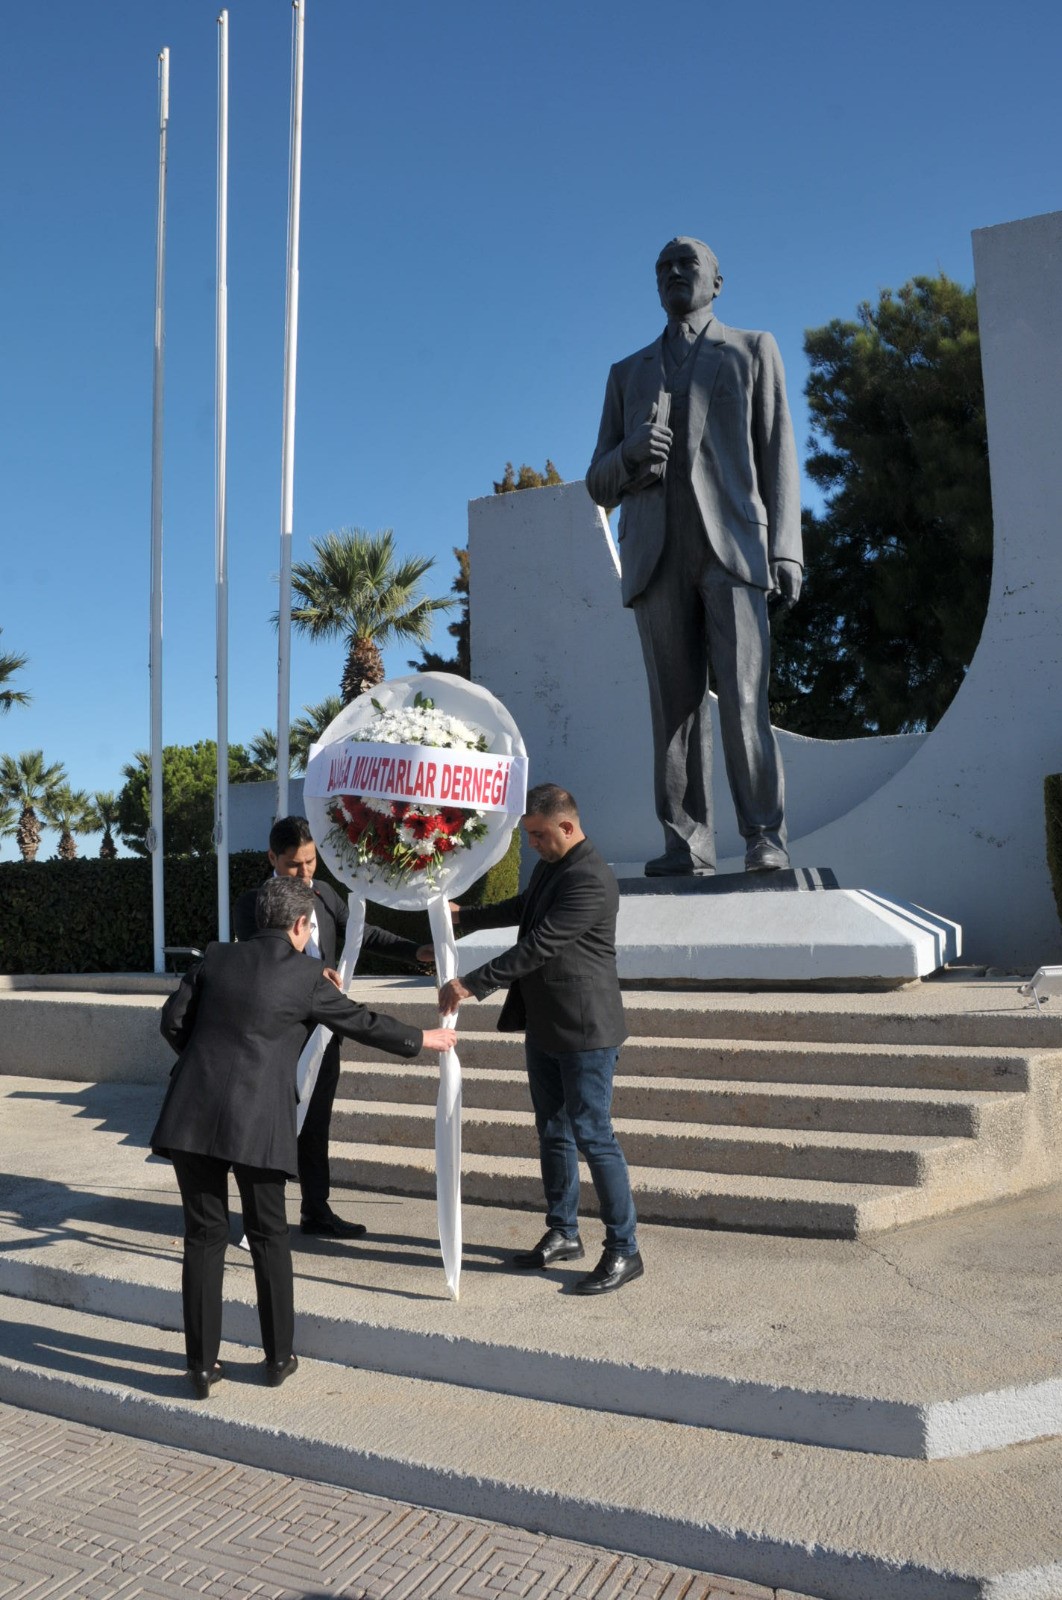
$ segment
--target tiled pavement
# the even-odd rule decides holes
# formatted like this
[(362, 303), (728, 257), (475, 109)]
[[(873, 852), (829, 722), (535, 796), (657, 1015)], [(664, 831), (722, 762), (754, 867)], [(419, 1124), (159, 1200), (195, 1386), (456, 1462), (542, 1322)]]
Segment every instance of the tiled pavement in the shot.
[(255, 1596), (264, 1600), (616, 1600), (802, 1600), (774, 1590), (515, 1529), (458, 1517), (137, 1440), (0, 1404), (0, 1600), (189, 1600)]

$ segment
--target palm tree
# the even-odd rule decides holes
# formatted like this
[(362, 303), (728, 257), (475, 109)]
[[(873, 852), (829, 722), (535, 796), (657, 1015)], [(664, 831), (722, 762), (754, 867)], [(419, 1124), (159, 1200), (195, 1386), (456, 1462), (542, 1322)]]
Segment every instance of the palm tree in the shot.
[(291, 725), (290, 746), (293, 766), (297, 772), (304, 773), (308, 762), (310, 745), (319, 740), (322, 734), (343, 708), (343, 702), (340, 696), (332, 695), (315, 705), (303, 706), (304, 714)]
[(0, 796), (21, 809), (16, 831), (18, 847), (24, 861), (34, 861), (40, 848), (41, 824), (34, 807), (43, 806), (53, 790), (66, 781), (66, 772), (61, 764), (45, 765), (42, 750), (22, 752), (17, 758), (7, 755), (0, 756)]
[(17, 814), (13, 808), (4, 801), (0, 799), (0, 840), (9, 837), (15, 837), (17, 830)]
[[(0, 686), (4, 685), (9, 679), (27, 663), (28, 657), (21, 655), (0, 653)], [(29, 704), (30, 696), (26, 692), (0, 687), (0, 714), (9, 711), (14, 704)]]
[(230, 774), (232, 781), (243, 783), (270, 781), (275, 780), (277, 775), (277, 740), (275, 731), (270, 728), (262, 728), (256, 736), (250, 740), (246, 750), (249, 759), (234, 777)]
[(431, 599), (420, 594), (419, 581), (434, 564), (433, 558), (411, 558), (396, 564), (393, 532), (389, 529), (373, 535), (358, 529), (344, 529), (312, 542), (315, 560), (293, 566), (291, 587), (302, 603), (292, 605), (292, 620), (298, 630), (316, 640), (342, 636), (347, 654), (339, 690), (345, 705), (382, 681), (385, 674), (380, 648), (401, 640), (423, 643), (430, 639), (432, 613), (449, 609), (453, 603), (449, 598)]
[(96, 830), (92, 810), (92, 803), (86, 791), (72, 789), (69, 784), (64, 783), (56, 786), (42, 803), (42, 809), (49, 824), (61, 833), (57, 850), (58, 858), (72, 861), (77, 855), (77, 847), (74, 835), (83, 836)]
[(89, 810), (92, 826), (89, 831), (96, 832), (103, 831), (103, 836), (99, 853), (99, 858), (111, 860), (118, 856), (112, 830), (117, 826), (119, 818), (119, 805), (117, 795), (113, 792), (95, 792)]

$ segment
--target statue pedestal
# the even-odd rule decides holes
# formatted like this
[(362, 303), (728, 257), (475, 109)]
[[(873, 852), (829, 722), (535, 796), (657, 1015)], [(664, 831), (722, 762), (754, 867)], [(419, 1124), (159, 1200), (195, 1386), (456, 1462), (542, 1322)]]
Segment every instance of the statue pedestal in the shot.
[[(841, 889), (829, 869), (800, 868), (762, 874), (722, 873), (706, 878), (645, 878), (637, 865), (617, 866), (621, 896), (617, 933), (617, 963), (621, 980), (635, 987), (638, 983), (747, 988), (821, 987), (863, 989), (896, 987), (928, 975), (961, 954), (961, 928), (957, 923), (872, 889)], [(512, 945), (516, 929), (485, 930), (459, 940), (459, 969), (466, 973)]]

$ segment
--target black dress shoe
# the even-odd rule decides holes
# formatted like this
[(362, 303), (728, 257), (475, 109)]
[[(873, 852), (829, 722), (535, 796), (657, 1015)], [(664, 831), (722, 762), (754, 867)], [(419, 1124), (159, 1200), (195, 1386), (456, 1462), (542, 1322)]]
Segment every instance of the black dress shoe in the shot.
[(640, 1254), (624, 1255), (605, 1249), (598, 1265), (589, 1275), (579, 1280), (574, 1286), (572, 1293), (586, 1295), (608, 1293), (643, 1275), (644, 1265)]
[(511, 1258), (511, 1264), (522, 1269), (542, 1269), (560, 1261), (583, 1259), (584, 1250), (580, 1237), (570, 1238), (558, 1230), (550, 1229), (545, 1234), (533, 1250), (517, 1252)]
[(297, 1371), (299, 1363), (296, 1355), (292, 1354), (284, 1361), (265, 1363), (265, 1383), (271, 1387), (278, 1387), (283, 1384), (286, 1379)]
[(353, 1239), (365, 1237), (368, 1231), (365, 1225), (347, 1221), (330, 1211), (319, 1216), (303, 1216), (300, 1223), (301, 1231), (304, 1235), (330, 1236), (341, 1239)]
[(187, 1375), (190, 1382), (196, 1399), (205, 1399), (209, 1397), (210, 1388), (224, 1377), (224, 1370), (222, 1365), (219, 1361), (209, 1370), (188, 1369)]

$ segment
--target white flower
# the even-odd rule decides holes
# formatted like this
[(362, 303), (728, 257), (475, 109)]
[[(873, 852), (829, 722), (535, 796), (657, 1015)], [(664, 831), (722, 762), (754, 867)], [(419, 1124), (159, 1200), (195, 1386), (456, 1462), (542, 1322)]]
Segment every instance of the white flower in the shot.
[(422, 745), (432, 747), (452, 747), (477, 748), (483, 736), (480, 731), (457, 719), (433, 709), (410, 706), (379, 713), (370, 721), (350, 735), (351, 741), (364, 742)]

